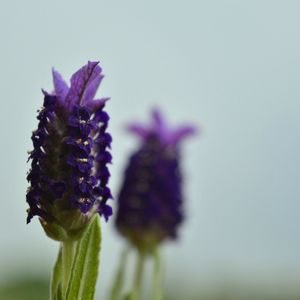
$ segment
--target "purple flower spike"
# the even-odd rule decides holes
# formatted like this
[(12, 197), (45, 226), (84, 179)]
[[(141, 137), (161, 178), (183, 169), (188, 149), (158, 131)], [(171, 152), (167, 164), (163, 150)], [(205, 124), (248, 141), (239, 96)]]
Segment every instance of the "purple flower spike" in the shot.
[(179, 163), (179, 146), (181, 141), (186, 137), (196, 133), (195, 127), (188, 125), (175, 128), (171, 128), (158, 110), (154, 110), (152, 114), (152, 123), (148, 126), (141, 125), (136, 123), (129, 126), (129, 131), (137, 135), (142, 141), (141, 145), (137, 151), (132, 154), (125, 172), (124, 180), (118, 198), (118, 208), (116, 220), (116, 225), (119, 232), (128, 238), (135, 246), (144, 251), (149, 251), (159, 243), (168, 238), (176, 238), (178, 227), (183, 220), (182, 203), (183, 205), (181, 177)]
[(107, 220), (112, 213), (107, 201), (112, 197), (107, 185), (110, 176), (107, 166), (113, 160), (109, 152), (112, 140), (107, 130), (109, 118), (104, 109), (107, 98), (95, 100), (94, 98), (103, 76), (98, 62), (89, 62), (71, 77), (70, 88), (57, 71), (53, 70), (54, 92), (50, 94), (44, 91), (44, 104), (37, 117), (39, 121), (38, 128), (32, 135), (32, 140), (34, 148), (30, 153), (31, 167), (27, 177), (30, 184), (26, 198), (29, 205), (27, 223), (31, 220), (33, 216), (38, 215), (45, 230), (50, 237), (59, 240), (61, 235), (56, 233), (58, 228), (70, 235), (75, 235), (82, 230), (95, 213), (99, 213)]

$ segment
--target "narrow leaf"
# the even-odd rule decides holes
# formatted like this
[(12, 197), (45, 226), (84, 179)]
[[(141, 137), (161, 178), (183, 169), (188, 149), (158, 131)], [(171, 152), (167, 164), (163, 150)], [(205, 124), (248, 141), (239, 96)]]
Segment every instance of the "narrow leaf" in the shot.
[(55, 300), (63, 300), (62, 286), (61, 282), (58, 286), (57, 292)]
[(82, 237), (79, 241), (76, 250), (75, 257), (73, 262), (72, 271), (66, 294), (66, 300), (93, 300), (98, 272), (99, 258), (101, 238), (101, 234), (100, 227), (99, 218), (97, 215), (91, 222), (91, 223)]
[(50, 289), (50, 299), (53, 300), (60, 299), (55, 295), (57, 295), (59, 287), (61, 282), (62, 276), (62, 251), (60, 247), (56, 262), (54, 266), (51, 280)]

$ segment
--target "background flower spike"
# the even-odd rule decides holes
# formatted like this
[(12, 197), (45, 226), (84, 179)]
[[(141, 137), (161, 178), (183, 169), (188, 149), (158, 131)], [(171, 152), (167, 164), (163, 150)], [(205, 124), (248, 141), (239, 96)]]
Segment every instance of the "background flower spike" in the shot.
[(136, 247), (141, 251), (151, 251), (161, 242), (166, 239), (174, 239), (177, 235), (178, 228), (183, 220), (183, 206), (182, 183), (180, 164), (180, 144), (183, 139), (190, 135), (195, 134), (196, 130), (194, 126), (190, 125), (183, 125), (175, 128), (171, 127), (158, 109), (152, 111), (152, 121), (148, 126), (143, 124), (135, 123), (128, 126), (128, 130), (138, 136), (141, 142), (138, 150), (133, 153), (130, 158), (125, 172), (123, 181), (118, 198), (118, 208), (116, 218), (116, 226), (119, 232), (124, 236)]
[(131, 291), (123, 299), (137, 300), (142, 298), (142, 282), (145, 260), (150, 256), (154, 264), (153, 273), (152, 300), (162, 300), (161, 279), (161, 262), (159, 254), (160, 246), (165, 240), (177, 238), (178, 229), (183, 220), (183, 207), (182, 180), (180, 166), (180, 146), (183, 139), (196, 133), (194, 125), (184, 125), (174, 128), (170, 126), (160, 111), (156, 108), (152, 113), (152, 119), (149, 125), (135, 123), (128, 125), (128, 131), (136, 135), (141, 140), (138, 148), (131, 156), (125, 171), (123, 180), (117, 201), (116, 227), (120, 234), (126, 238), (135, 250), (137, 258), (136, 269)]

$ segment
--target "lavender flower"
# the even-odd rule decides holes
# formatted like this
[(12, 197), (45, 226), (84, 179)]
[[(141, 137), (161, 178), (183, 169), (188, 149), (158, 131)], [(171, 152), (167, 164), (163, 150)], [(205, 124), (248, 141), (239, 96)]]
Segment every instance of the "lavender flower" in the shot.
[(136, 246), (140, 249), (150, 249), (166, 238), (175, 238), (177, 234), (177, 229), (183, 219), (182, 204), (182, 194), (181, 177), (179, 163), (179, 145), (182, 139), (195, 132), (194, 126), (183, 126), (173, 129), (168, 127), (163, 117), (158, 111), (154, 111), (152, 115), (152, 124), (148, 127), (138, 124), (134, 124), (129, 127), (129, 131), (137, 135), (141, 140), (141, 146), (131, 157), (125, 173), (125, 177), (118, 198), (118, 209), (116, 221), (116, 225), (119, 232), (128, 238)]
[(34, 148), (30, 153), (31, 167), (27, 177), (30, 184), (26, 197), (29, 205), (27, 223), (36, 215), (40, 217), (40, 221), (48, 235), (52, 238), (58, 240), (63, 240), (71, 235), (76, 236), (85, 226), (96, 212), (107, 220), (112, 213), (111, 207), (106, 202), (111, 196), (110, 190), (107, 185), (110, 175), (107, 165), (112, 159), (111, 155), (108, 150), (112, 140), (110, 134), (106, 132), (109, 116), (103, 109), (108, 98), (94, 99), (97, 90), (104, 76), (98, 62), (89, 62), (72, 75), (70, 88), (58, 72), (53, 70), (54, 93), (43, 92), (44, 96), (44, 103), (42, 109), (38, 111), (38, 128), (33, 132), (31, 137)]

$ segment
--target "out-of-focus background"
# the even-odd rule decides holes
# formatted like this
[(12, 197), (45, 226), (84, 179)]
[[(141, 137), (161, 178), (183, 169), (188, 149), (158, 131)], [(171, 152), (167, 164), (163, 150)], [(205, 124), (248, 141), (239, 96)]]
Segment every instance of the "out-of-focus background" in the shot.
[[(67, 78), (88, 60), (100, 60), (106, 76), (99, 92), (99, 96), (112, 96), (107, 108), (111, 116), (110, 131), (114, 137), (111, 187), (116, 196), (128, 155), (137, 142), (123, 131), (123, 125), (134, 119), (145, 121), (152, 106), (161, 106), (173, 124), (187, 121), (196, 123), (203, 133), (185, 143), (182, 156), (185, 178), (186, 212), (187, 218), (177, 242), (169, 243), (163, 249), (165, 264), (165, 292), (172, 299), (300, 299), (300, 205), (299, 201), (300, 137), (300, 2), (295, 0), (211, 1), (188, 0), (184, 1), (135, 0), (119, 1), (75, 1), (3, 0), (0, 4), (0, 75), (1, 89), (0, 132), (1, 136), (0, 175), (1, 188), (0, 229), (0, 300), (47, 299), (47, 282), (59, 244), (46, 238), (36, 218), (29, 226), (25, 224), (27, 206), (25, 202), (27, 160), (27, 151), (32, 148), (30, 137), (31, 131), (37, 127), (36, 111), (42, 104), (41, 88), (52, 91), (51, 66), (55, 67)], [(115, 232), (113, 219), (102, 225), (104, 235), (100, 278), (97, 288), (102, 300), (110, 285), (123, 244)]]

